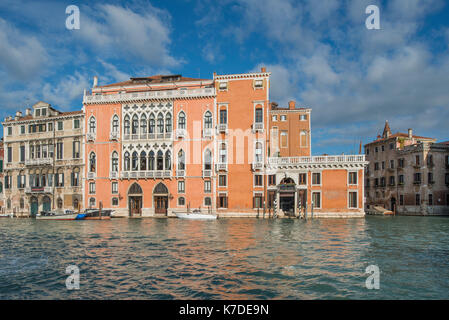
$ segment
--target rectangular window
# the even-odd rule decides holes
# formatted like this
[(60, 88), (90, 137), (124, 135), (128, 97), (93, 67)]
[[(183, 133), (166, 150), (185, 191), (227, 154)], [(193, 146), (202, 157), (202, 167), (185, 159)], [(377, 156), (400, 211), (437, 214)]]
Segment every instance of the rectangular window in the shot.
[(219, 85), (219, 90), (227, 90), (227, 82), (220, 82)]
[(382, 152), (386, 151), (385, 150), (385, 146), (383, 144), (381, 147)]
[(35, 112), (35, 114), (38, 118), (41, 114), (40, 110), (41, 111), (40, 109), (36, 109)]
[(112, 206), (118, 206), (119, 204), (119, 199), (115, 197), (113, 198), (112, 199)]
[(218, 204), (218, 208), (227, 208), (228, 206), (228, 200), (227, 195), (222, 194), (220, 195), (219, 195), (217, 203)]
[(220, 124), (227, 124), (227, 111), (226, 109), (222, 109), (221, 111), (220, 109)]
[(428, 196), (428, 205), (432, 206), (433, 204), (433, 196), (434, 195), (430, 194)]
[(283, 148), (287, 148), (288, 142), (288, 132), (286, 131), (281, 131), (281, 147)]
[(185, 182), (183, 181), (178, 181), (178, 193), (184, 193), (185, 191)]
[(421, 182), (421, 173), (414, 173), (414, 184), (420, 184)]
[(306, 121), (307, 119), (307, 115), (304, 114), (299, 116), (301, 117), (299, 118), (301, 122), (302, 121)]
[(254, 87), (257, 88), (263, 88), (263, 80), (255, 80), (254, 83)]
[(12, 127), (8, 127), (7, 130), (8, 137), (9, 136), (13, 135), (12, 134)]
[(55, 181), (56, 188), (57, 187), (64, 187), (64, 173), (57, 173), (59, 174), (55, 174), (56, 183)]
[(225, 175), (219, 175), (219, 187), (226, 187), (227, 185), (227, 176)]
[(57, 125), (58, 123), (58, 130), (61, 131), (63, 130), (63, 121), (58, 121)]
[(80, 120), (79, 119), (75, 119), (74, 122), (74, 129), (79, 129), (80, 127)]
[(404, 165), (405, 163), (403, 158), (399, 158), (401, 159), (398, 159), (398, 167), (400, 168), (404, 168)]
[(57, 146), (57, 158), (58, 160), (62, 160), (63, 158), (63, 144), (62, 142), (58, 142), (56, 148)]
[(286, 121), (287, 119), (287, 115), (281, 115), (280, 118), (281, 121)]
[(449, 173), (446, 173), (445, 176), (445, 183), (448, 187), (449, 185)]
[(277, 121), (277, 115), (272, 115), (272, 121), (275, 122)]
[(268, 178), (268, 183), (271, 187), (272, 186), (276, 185), (276, 175), (269, 175)]
[(206, 193), (210, 193), (211, 191), (211, 181), (209, 180), (205, 180), (204, 183), (204, 192)]
[(394, 160), (390, 160), (390, 168), (393, 169), (394, 169)]
[(53, 131), (53, 123), (48, 123), (48, 130), (49, 132)]
[(254, 185), (257, 186), (261, 186), (263, 185), (263, 181), (262, 177), (264, 176), (260, 175), (255, 175), (254, 178)]
[(358, 192), (349, 192), (349, 208), (358, 208), (357, 193)]
[(395, 176), (390, 176), (389, 179), (389, 184), (390, 186), (394, 186), (395, 184)]
[(41, 112), (42, 112), (42, 116), (46, 116), (47, 113), (47, 109), (45, 108), (43, 108)]
[(258, 123), (263, 123), (263, 109), (261, 108), (256, 108), (255, 113), (255, 122)]
[(299, 185), (306, 185), (307, 183), (307, 173), (300, 173), (299, 175), (299, 179), (298, 181)]
[(394, 144), (392, 143), (391, 142), (389, 146), (391, 151), (392, 150), (394, 149)]
[(94, 182), (90, 182), (92, 183), (89, 183), (89, 194), (95, 194), (96, 192), (96, 184)]
[(80, 183), (79, 178), (79, 172), (72, 172), (71, 175), (71, 186), (74, 187), (78, 187)]
[(434, 182), (433, 178), (433, 174), (432, 172), (428, 172), (428, 182), (429, 184), (433, 184)]
[(421, 194), (416, 194), (415, 199), (415, 205), (419, 206), (420, 204), (421, 206), (420, 195)]
[(374, 169), (375, 171), (379, 170), (379, 164), (377, 161), (374, 165)]
[(253, 198), (253, 208), (263, 208), (263, 198), (262, 194), (256, 194)]
[(21, 127), (21, 134), (25, 134), (25, 127), (23, 124)]
[(404, 205), (404, 197), (405, 196), (401, 195), (399, 197), (399, 205), (402, 206)]
[(79, 159), (80, 157), (80, 141), (74, 141), (73, 144), (73, 158), (75, 159)]
[(352, 185), (357, 185), (357, 172), (349, 172), (349, 184)]
[(385, 168), (385, 161), (382, 161), (381, 164), (382, 170), (386, 169)]
[(118, 182), (112, 182), (112, 194), (118, 194)]
[(399, 182), (397, 182), (401, 185), (403, 185), (405, 183), (404, 179), (404, 175), (399, 175), (398, 179), (399, 177)]
[(20, 146), (20, 162), (25, 162), (25, 146)]
[(321, 173), (312, 173), (312, 185), (320, 185), (321, 183)]
[(312, 204), (314, 208), (321, 208), (321, 193), (319, 192), (312, 192)]
[(7, 150), (7, 157), (8, 163), (11, 163), (13, 159), (12, 156), (12, 147), (8, 147)]

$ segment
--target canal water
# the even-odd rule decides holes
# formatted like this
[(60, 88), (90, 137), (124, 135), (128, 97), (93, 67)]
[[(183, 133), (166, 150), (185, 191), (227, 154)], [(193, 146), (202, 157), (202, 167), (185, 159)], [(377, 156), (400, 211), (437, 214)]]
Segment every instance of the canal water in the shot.
[[(113, 219), (109, 221), (38, 221), (31, 219), (0, 219), (0, 299), (449, 299), (449, 218), (435, 217), (368, 217), (364, 219), (267, 220), (245, 219), (225, 219), (214, 221), (193, 221), (174, 219)], [(379, 289), (367, 290), (365, 282), (370, 275), (364, 272), (369, 265), (377, 265), (380, 271)], [(79, 269), (79, 290), (68, 290), (66, 286), (66, 267), (76, 265)]]

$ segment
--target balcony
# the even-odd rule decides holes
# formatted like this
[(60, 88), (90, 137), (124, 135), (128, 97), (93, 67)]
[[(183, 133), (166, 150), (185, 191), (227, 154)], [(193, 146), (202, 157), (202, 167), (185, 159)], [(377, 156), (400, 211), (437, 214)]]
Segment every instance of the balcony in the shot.
[(113, 141), (118, 141), (119, 139), (119, 132), (111, 132), (110, 135), (110, 140)]
[(176, 138), (185, 138), (187, 134), (186, 129), (176, 129), (175, 134)]
[(212, 170), (203, 170), (202, 173), (203, 178), (207, 178), (212, 176)]
[(150, 179), (163, 178), (171, 178), (171, 171), (167, 170), (163, 171), (164, 170), (156, 170), (152, 171), (125, 171), (121, 172), (120, 177), (123, 179), (145, 179), (152, 178)]
[(263, 169), (263, 162), (259, 162), (261, 161), (257, 162), (253, 162), (252, 165), (252, 170), (254, 171)]
[(25, 193), (29, 193), (34, 194), (32, 193), (39, 194), (49, 194), (53, 193), (53, 187), (26, 187), (25, 189)]
[(226, 163), (217, 163), (216, 166), (216, 171), (228, 171), (228, 164)]
[(223, 133), (227, 133), (227, 123), (225, 124), (219, 124), (218, 127), (218, 132)]
[(37, 166), (52, 165), (53, 163), (53, 159), (51, 158), (43, 158), (39, 159), (29, 159), (25, 161), (25, 165), (30, 166)]
[(176, 170), (176, 177), (178, 178), (185, 177), (185, 170)]
[(115, 180), (119, 178), (119, 173), (116, 171), (110, 171), (109, 177), (112, 181), (113, 178)]
[(90, 180), (95, 179), (96, 177), (96, 172), (88, 172), (87, 175), (87, 179)]
[(211, 138), (213, 135), (213, 129), (211, 128), (206, 128), (204, 129), (203, 130), (203, 138)]
[(156, 133), (140, 134), (124, 134), (123, 139), (125, 141), (137, 141), (142, 140), (140, 141), (149, 140), (159, 140), (170, 139), (172, 138), (172, 134), (173, 133), (170, 132), (166, 133), (160, 133), (154, 134)]
[(253, 131), (256, 132), (263, 132), (264, 128), (264, 125), (261, 121), (260, 123), (254, 123), (253, 126)]
[(87, 133), (86, 136), (86, 141), (91, 142), (95, 141), (96, 137), (96, 134), (94, 133)]

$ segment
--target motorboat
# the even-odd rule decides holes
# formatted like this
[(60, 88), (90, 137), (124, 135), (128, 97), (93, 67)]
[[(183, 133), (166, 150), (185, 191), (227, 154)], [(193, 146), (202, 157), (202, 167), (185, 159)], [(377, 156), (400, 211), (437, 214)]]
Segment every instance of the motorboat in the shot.
[(53, 211), (43, 211), (39, 213), (36, 215), (36, 219), (41, 220), (82, 220), (85, 218), (85, 214), (81, 213), (77, 213), (72, 210), (64, 209), (65, 210)]
[(110, 220), (111, 218), (112, 210), (101, 210), (101, 211), (98, 209), (86, 209), (84, 213), (85, 215), (85, 220)]
[(201, 211), (199, 210), (193, 210), (193, 212), (178, 212), (177, 211), (176, 216), (181, 219), (200, 220), (216, 220), (218, 215), (206, 213), (201, 213)]

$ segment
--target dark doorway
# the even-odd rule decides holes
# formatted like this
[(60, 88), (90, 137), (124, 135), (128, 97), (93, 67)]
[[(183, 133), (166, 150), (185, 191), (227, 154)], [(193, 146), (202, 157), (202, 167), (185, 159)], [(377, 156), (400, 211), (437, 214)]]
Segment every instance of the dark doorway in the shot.
[(155, 213), (158, 214), (162, 214), (167, 215), (168, 211), (168, 190), (166, 186), (162, 183), (159, 183), (155, 188), (153, 193), (154, 197), (154, 203)]
[(390, 210), (395, 213), (396, 209), (396, 199), (393, 197), (392, 196), (390, 203), (391, 201), (390, 206)]
[(31, 211), (31, 215), (34, 216), (38, 213), (38, 208), (39, 204), (38, 203), (38, 199), (36, 197), (32, 197), (30, 200)]
[(142, 214), (143, 200), (143, 193), (142, 189), (139, 184), (135, 183), (130, 187), (130, 188), (128, 192), (129, 212), (130, 217), (135, 216), (141, 216)]

